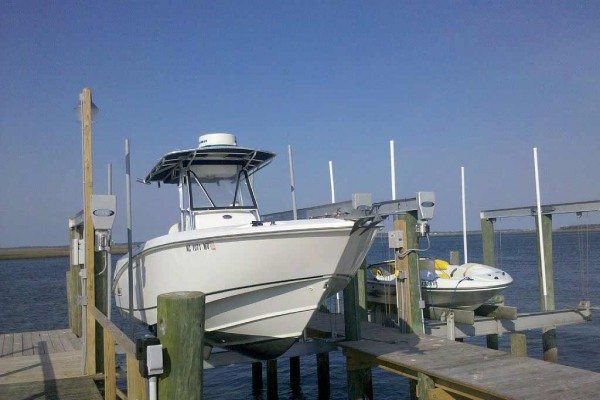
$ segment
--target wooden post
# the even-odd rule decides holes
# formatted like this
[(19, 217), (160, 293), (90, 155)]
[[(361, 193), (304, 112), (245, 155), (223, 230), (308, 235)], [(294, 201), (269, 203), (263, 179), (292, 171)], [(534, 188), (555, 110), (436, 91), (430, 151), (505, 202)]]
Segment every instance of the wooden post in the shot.
[[(69, 323), (69, 327), (74, 334), (78, 337), (82, 337), (81, 316), (82, 312), (81, 307), (77, 300), (78, 296), (81, 295), (81, 279), (79, 275), (81, 268), (78, 261), (73, 258), (73, 254), (78, 250), (73, 247), (74, 240), (78, 240), (81, 239), (81, 234), (77, 226), (70, 226), (69, 233), (69, 243), (70, 267), (66, 274)], [(73, 223), (70, 219), (69, 224)]]
[[(555, 310), (554, 295), (553, 266), (553, 257), (552, 252), (553, 248), (552, 243), (552, 214), (542, 214), (542, 232), (544, 244), (545, 268), (545, 272), (547, 288), (547, 295), (545, 300), (541, 283), (540, 285), (540, 307), (542, 311), (548, 311)], [(538, 239), (537, 243), (538, 261), (538, 275), (540, 283), (542, 282), (542, 269), (540, 248)], [(536, 230), (538, 237), (540, 232)], [(536, 227), (538, 226), (536, 216)]]
[[(552, 214), (542, 214), (542, 233), (544, 245), (545, 271), (546, 283), (546, 297), (544, 294), (542, 284), (542, 275), (541, 252), (538, 239), (537, 241), (538, 263), (538, 274), (540, 285), (540, 307), (542, 311), (548, 311), (555, 310), (554, 282), (553, 277), (553, 259), (552, 226)], [(558, 362), (558, 350), (556, 344), (556, 331), (554, 326), (543, 328), (542, 332), (542, 342), (544, 354), (544, 360), (551, 362)], [(536, 215), (536, 231), (539, 239), (538, 221)]]
[[(361, 322), (359, 317), (358, 296), (358, 277), (355, 275), (343, 291), (344, 307), (345, 339), (349, 341), (361, 340)], [(372, 377), (370, 368), (358, 369), (347, 370), (348, 396), (349, 399), (373, 398)]]
[[(104, 273), (96, 276), (94, 294), (95, 292), (95, 307), (106, 315), (107, 313), (107, 282), (106, 278), (107, 270), (105, 269)], [(95, 338), (96, 356), (96, 372), (105, 372), (104, 367), (104, 335), (102, 326), (96, 321), (96, 334)], [(94, 265), (99, 266), (98, 269), (104, 268), (108, 261), (106, 252), (94, 252)]]
[(262, 362), (258, 361), (252, 363), (252, 393), (255, 397), (262, 392), (263, 388)]
[(300, 358), (297, 356), (293, 357), (290, 357), (289, 362), (290, 360), (290, 385), (292, 392), (297, 392), (300, 388), (301, 381), (300, 366)]
[[(66, 272), (67, 286), (67, 293), (69, 308), (69, 326), (72, 332), (78, 337), (82, 337), (82, 312), (81, 305), (77, 298), (81, 295), (81, 278), (79, 274), (81, 270), (81, 266), (79, 264), (75, 264), (75, 260), (71, 259), (70, 264), (70, 269)], [(73, 239), (81, 239), (81, 235), (77, 227), (72, 227), (70, 230), (70, 246), (71, 253), (78, 250), (73, 249)]]
[(357, 273), (358, 293), (359, 317), (360, 321), (367, 321), (367, 305), (366, 282), (367, 277), (366, 270), (366, 260), (364, 260), (362, 264)]
[(555, 327), (547, 327), (542, 329), (542, 342), (544, 354), (544, 360), (550, 362), (558, 363), (558, 353), (557, 344), (556, 331)]
[(454, 251), (450, 251), (449, 260), (449, 264), (452, 265), (460, 265), (460, 252), (455, 250)]
[(526, 334), (514, 333), (511, 336), (511, 354), (516, 357), (527, 357)]
[(203, 393), (203, 359), (204, 337), (205, 295), (200, 292), (175, 292), (158, 295), (158, 304), (157, 333), (163, 347), (164, 361), (164, 373), (159, 376), (159, 399), (202, 399)]
[(329, 360), (329, 353), (317, 353), (316, 357), (317, 365), (317, 372), (318, 394), (318, 399), (330, 399), (330, 383)]
[(495, 238), (494, 225), (495, 219), (486, 219), (484, 218), (480, 220), (481, 222), (482, 237), (483, 257), (483, 263), (490, 266), (495, 267), (496, 263), (495, 256)]
[[(397, 260), (400, 271), (404, 273), (405, 278), (404, 303), (407, 309), (405, 313), (407, 333), (423, 333), (423, 320), (419, 302), (420, 298), (420, 292), (418, 262), (418, 254), (412, 251), (410, 254)], [(417, 221), (417, 216), (416, 212), (408, 212), (397, 219), (394, 224), (394, 230), (404, 231), (404, 246), (402, 251), (409, 249), (416, 249), (418, 245), (415, 229)], [(400, 283), (398, 279), (396, 291), (400, 294)], [(398, 312), (400, 316), (402, 304), (397, 304)]]
[[(495, 256), (495, 238), (494, 225), (495, 219), (488, 219), (482, 218), (481, 221), (482, 238), (483, 256), (483, 264), (495, 267), (496, 263)], [(486, 343), (488, 348), (498, 350), (499, 346), (499, 336), (496, 334), (486, 335)]]
[(117, 393), (116, 392), (116, 368), (115, 345), (114, 341), (109, 331), (105, 329), (104, 334), (105, 351), (103, 353), (104, 365), (105, 369), (104, 378), (105, 382), (104, 387), (105, 392), (104, 397), (105, 400), (116, 400)]
[(428, 399), (428, 394), (429, 390), (435, 388), (435, 384), (433, 380), (427, 375), (421, 372), (418, 372), (417, 394), (417, 399)]
[(273, 400), (278, 398), (278, 387), (277, 364), (277, 359), (267, 360), (267, 400)]
[(84, 88), (81, 95), (82, 123), (83, 145), (83, 155), (84, 215), (85, 264), (86, 272), (86, 297), (87, 303), (86, 328), (86, 360), (84, 370), (86, 375), (92, 375), (96, 373), (96, 356), (95, 347), (96, 341), (95, 320), (90, 310), (95, 306), (95, 299), (94, 284), (95, 280), (94, 255), (94, 234), (91, 210), (91, 197), (93, 190), (92, 133), (91, 124), (92, 126), (92, 97), (90, 88)]
[(487, 348), (491, 349), (498, 350), (499, 346), (499, 335), (497, 334), (488, 334), (490, 335), (486, 335), (486, 342)]
[(140, 375), (139, 370), (139, 362), (132, 353), (126, 353), (127, 379), (127, 400), (146, 400), (148, 396), (147, 395), (147, 389), (146, 380)]

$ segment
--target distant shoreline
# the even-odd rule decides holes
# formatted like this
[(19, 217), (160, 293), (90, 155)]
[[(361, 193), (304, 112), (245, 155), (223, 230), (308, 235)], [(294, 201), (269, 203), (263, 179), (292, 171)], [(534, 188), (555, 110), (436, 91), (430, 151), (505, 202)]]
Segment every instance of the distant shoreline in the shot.
[[(28, 247), (6, 248), (0, 248), (0, 260), (28, 259), (43, 258), (48, 258), (69, 257), (69, 246), (39, 246), (37, 247)], [(112, 254), (119, 255), (127, 253), (127, 245), (118, 244), (112, 246)]]
[[(69, 257), (69, 246), (37, 246), (32, 247), (0, 248), (0, 260), (25, 259), (46, 258)], [(555, 233), (577, 233), (581, 228), (581, 232), (600, 232), (600, 225), (597, 224), (586, 227), (570, 226), (559, 228), (552, 231)], [(463, 231), (443, 231), (441, 232), (431, 232), (431, 236), (443, 237), (456, 236), (461, 236)], [(504, 234), (532, 234), (536, 232), (535, 230), (526, 230), (517, 229), (513, 230), (499, 230), (495, 233)], [(127, 244), (116, 244), (112, 246), (112, 254), (117, 255), (127, 254)], [(476, 230), (466, 232), (469, 235), (481, 235), (481, 231)], [(387, 235), (387, 232), (380, 232), (379, 235)]]

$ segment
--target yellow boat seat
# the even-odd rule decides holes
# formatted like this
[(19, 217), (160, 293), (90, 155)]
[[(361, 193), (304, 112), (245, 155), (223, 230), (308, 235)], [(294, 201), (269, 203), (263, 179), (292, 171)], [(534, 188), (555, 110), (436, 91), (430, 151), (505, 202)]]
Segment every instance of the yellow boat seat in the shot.
[(435, 262), (435, 269), (436, 271), (440, 271), (447, 270), (449, 265), (449, 263), (445, 261), (440, 259), (436, 259)]

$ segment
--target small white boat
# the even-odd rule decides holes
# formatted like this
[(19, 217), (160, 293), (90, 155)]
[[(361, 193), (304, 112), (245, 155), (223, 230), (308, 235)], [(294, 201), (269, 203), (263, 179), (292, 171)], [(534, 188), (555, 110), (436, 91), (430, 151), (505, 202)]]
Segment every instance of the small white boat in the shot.
[[(275, 155), (271, 152), (237, 146), (235, 136), (228, 134), (201, 135), (199, 148), (166, 153), (145, 178), (144, 183), (175, 184), (179, 190), (180, 220), (169, 229), (167, 234), (147, 241), (133, 251), (133, 316), (147, 325), (157, 324), (157, 296), (162, 293), (182, 291), (200, 291), (206, 294), (205, 321), (205, 338), (208, 345), (223, 347), (260, 359), (272, 359), (284, 353), (302, 333), (313, 313), (323, 299), (343, 289), (360, 266), (379, 228), (374, 218), (323, 218), (307, 220), (262, 222), (250, 177), (269, 163)], [(116, 306), (125, 313), (129, 310), (128, 255), (117, 261), (113, 286)]]
[[(431, 306), (470, 310), (474, 310), (497, 295), (512, 284), (513, 279), (507, 272), (490, 266), (476, 263), (469, 263), (461, 265), (451, 265), (442, 260), (419, 259), (419, 274), (422, 298), (427, 306)], [(374, 297), (396, 295), (396, 279), (394, 274), (388, 271), (393, 271), (393, 261), (386, 262), (373, 265), (370, 269), (371, 275), (367, 282), (367, 293)]]

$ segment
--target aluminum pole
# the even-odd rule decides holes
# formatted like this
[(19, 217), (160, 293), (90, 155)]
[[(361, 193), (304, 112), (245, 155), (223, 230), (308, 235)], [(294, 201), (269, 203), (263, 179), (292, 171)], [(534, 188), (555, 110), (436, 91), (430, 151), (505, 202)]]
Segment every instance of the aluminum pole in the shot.
[(395, 157), (394, 140), (390, 140), (390, 157), (391, 179), (392, 200), (396, 200), (396, 186), (395, 165)]
[[(106, 278), (107, 280), (107, 313), (106, 315), (108, 320), (111, 320), (112, 298), (112, 284), (111, 280), (112, 274), (112, 250), (106, 254), (107, 262), (106, 268), (107, 274)], [(113, 194), (112, 185), (112, 164), (108, 163), (108, 180), (107, 184), (108, 194), (111, 195)], [(112, 242), (112, 238), (110, 238), (111, 243)]]
[(129, 310), (130, 330), (131, 338), (134, 339), (133, 305), (133, 270), (132, 247), (132, 221), (131, 198), (131, 188), (130, 165), (130, 150), (129, 139), (125, 139), (126, 183), (127, 218), (127, 228), (128, 250), (128, 272)]
[(466, 197), (465, 192), (466, 194), (465, 185), (465, 168), (461, 166), (461, 180), (462, 202), (463, 236), (464, 261), (465, 265), (468, 261), (467, 240), (466, 212)]
[(330, 177), (331, 197), (331, 203), (335, 203), (336, 202), (335, 197), (335, 187), (334, 183), (333, 166), (333, 162), (331, 161), (329, 161), (329, 173)]
[(537, 215), (537, 220), (539, 239), (542, 282), (544, 301), (544, 310), (547, 310), (547, 290), (546, 269), (545, 258), (544, 243), (542, 227), (541, 195), (540, 192), (539, 177), (538, 162), (537, 147), (533, 147), (535, 181), (536, 191)]

